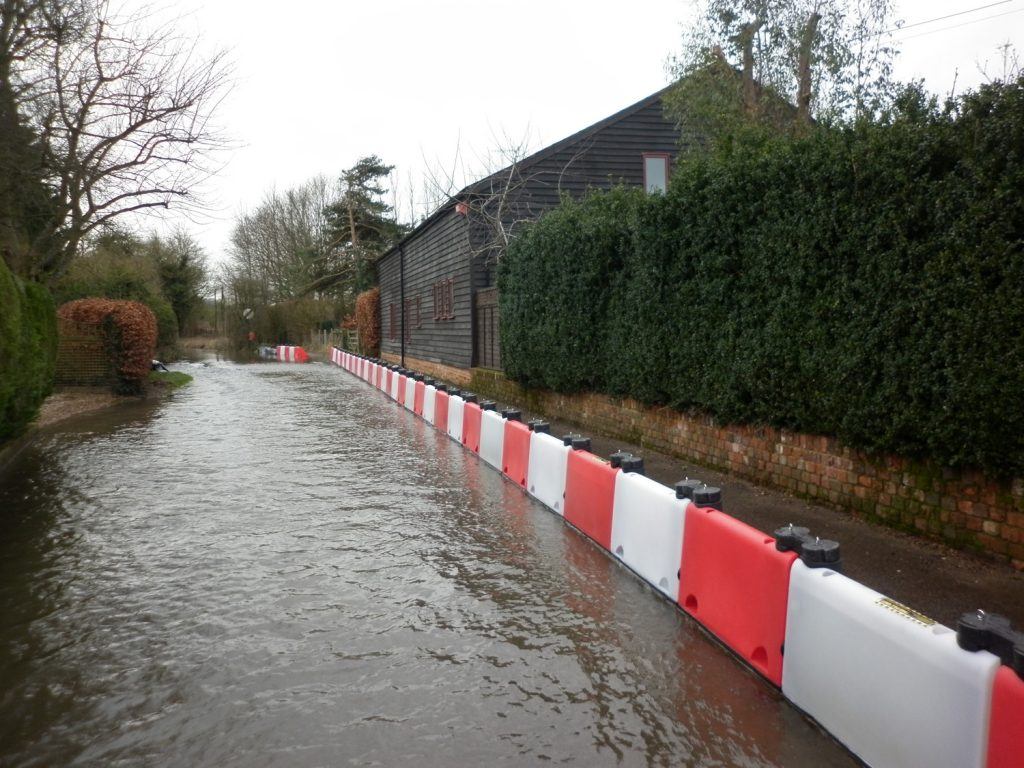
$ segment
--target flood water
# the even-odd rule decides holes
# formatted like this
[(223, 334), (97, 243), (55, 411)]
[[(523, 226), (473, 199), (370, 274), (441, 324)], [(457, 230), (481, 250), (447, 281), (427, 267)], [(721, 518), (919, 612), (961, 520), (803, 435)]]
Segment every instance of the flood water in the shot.
[(853, 766), (855, 761), (666, 602), (556, 517), (453, 442), (352, 376), (328, 365), (239, 364), (211, 361), (206, 368), (186, 368), (196, 381), (163, 402), (125, 406), (70, 423), (35, 442), (0, 483), (0, 766), (189, 766), (504, 765)]

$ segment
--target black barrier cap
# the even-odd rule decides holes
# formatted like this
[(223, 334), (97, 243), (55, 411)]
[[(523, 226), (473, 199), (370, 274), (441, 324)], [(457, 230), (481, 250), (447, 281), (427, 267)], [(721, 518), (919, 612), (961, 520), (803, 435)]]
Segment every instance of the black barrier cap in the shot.
[(501, 411), (501, 415), (507, 420), (512, 421), (521, 421), (521, 411), (517, 409), (513, 408), (508, 408)]
[(455, 387), (451, 387), (448, 391), (451, 397), (461, 397), (461, 391)]
[(463, 392), (462, 396), (463, 400), (467, 403), (477, 403), (477, 394), (470, 392)]
[[(988, 613), (980, 609), (976, 611), (963, 613), (959, 618), (957, 624), (957, 642), (962, 649), (974, 652), (984, 650), (991, 650), (998, 645), (1007, 645), (1006, 638), (1013, 634), (1009, 619), (999, 614)], [(1008, 645), (1012, 647), (1014, 639), (1010, 638)]]
[(576, 436), (571, 441), (571, 447), (575, 450), (580, 450), (591, 451), (591, 442), (590, 438), (580, 436)]
[(440, 393), (447, 393), (448, 389), (446, 385), (439, 383), (438, 383), (434, 386), (436, 386), (436, 391)]
[(419, 373), (415, 373), (413, 376), (414, 380), (417, 381), (421, 382), (425, 380), (425, 376), (423, 374)]
[(612, 468), (619, 468), (625, 458), (632, 456), (631, 452), (624, 451), (620, 449), (609, 455), (609, 461)]
[(481, 410), (486, 411), (492, 411), (496, 410), (496, 402), (487, 400), (480, 403)]
[(568, 433), (562, 436), (563, 445), (567, 446), (571, 446), (574, 439), (582, 436), (575, 433)]
[(799, 554), (801, 550), (803, 542), (810, 537), (810, 532), (808, 528), (801, 526), (796, 526), (791, 523), (787, 525), (779, 528), (774, 531), (775, 543), (776, 549), (781, 552), (795, 551)]
[(1014, 647), (1021, 637), (1019, 633), (1015, 632), (1009, 619), (999, 614), (989, 613), (979, 610), (962, 614), (957, 623), (957, 643), (962, 649), (974, 652), (986, 650), (999, 657), (1003, 664), (1012, 665), (1014, 660)]
[(692, 499), (694, 490), (698, 487), (705, 485), (702, 481), (694, 479), (686, 478), (677, 482), (674, 487), (677, 499)]
[(839, 543), (833, 540), (807, 537), (801, 545), (801, 559), (808, 568), (829, 568), (837, 571), (841, 570), (841, 556)]
[(622, 472), (644, 474), (644, 462), (642, 457), (632, 455), (622, 459), (620, 465)]
[(1019, 634), (1013, 630), (1007, 619), (1005, 625), (993, 628), (991, 644), (989, 650), (990, 652), (999, 657), (1002, 663), (1009, 666), (1013, 664), (1014, 646), (1019, 638)]
[(538, 419), (534, 419), (527, 423), (530, 430), (539, 434), (550, 434), (550, 427), (549, 423)]
[(423, 380), (426, 386), (435, 386), (436, 388), (436, 381), (432, 378), (424, 378)]
[(721, 504), (722, 495), (720, 488), (712, 486), (702, 485), (694, 488), (692, 499), (695, 504), (702, 506), (708, 506), (718, 508)]
[(1013, 648), (1013, 654), (1012, 667), (1020, 679), (1024, 680), (1024, 633), (1018, 633), (1016, 641)]

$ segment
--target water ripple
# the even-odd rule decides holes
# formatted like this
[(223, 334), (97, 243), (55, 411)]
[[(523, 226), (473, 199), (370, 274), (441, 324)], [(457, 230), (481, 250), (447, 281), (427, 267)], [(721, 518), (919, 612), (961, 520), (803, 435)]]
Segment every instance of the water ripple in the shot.
[(190, 370), (196, 381), (166, 402), (98, 414), (35, 444), (0, 490), (0, 765), (320, 766), (574, 763), (582, 765), (789, 766), (854, 765), (851, 759), (657, 595), (479, 461), (371, 388), (328, 366), (218, 364)]

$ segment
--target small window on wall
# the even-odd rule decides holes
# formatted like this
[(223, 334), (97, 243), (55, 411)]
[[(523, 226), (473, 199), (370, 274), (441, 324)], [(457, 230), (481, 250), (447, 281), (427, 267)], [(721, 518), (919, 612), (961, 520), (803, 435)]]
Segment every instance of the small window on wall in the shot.
[(662, 192), (666, 191), (669, 172), (669, 155), (665, 153), (643, 153), (644, 187), (647, 193)]

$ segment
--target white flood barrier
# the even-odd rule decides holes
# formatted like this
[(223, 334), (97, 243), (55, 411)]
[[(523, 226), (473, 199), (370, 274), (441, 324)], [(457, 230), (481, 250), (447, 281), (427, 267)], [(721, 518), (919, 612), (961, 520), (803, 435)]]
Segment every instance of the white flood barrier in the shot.
[(481, 458), (493, 467), (501, 471), (502, 467), (505, 418), (494, 411), (489, 410), (482, 413), (481, 424), (480, 447), (479, 454)]
[(675, 602), (679, 593), (679, 577), (687, 500), (676, 498), (675, 491), (640, 474), (619, 472), (615, 480), (611, 540), (611, 552), (646, 581)]
[(406, 379), (405, 386), (405, 391), (403, 403), (406, 408), (411, 411), (414, 410), (414, 401), (416, 381), (411, 376)]
[(435, 418), (436, 387), (432, 385), (427, 385), (424, 391), (422, 418), (433, 426)]
[(869, 765), (879, 768), (984, 768), (991, 689), (1000, 659), (986, 651), (971, 653), (958, 648), (955, 632), (838, 573), (824, 568), (810, 569), (798, 560), (791, 571), (782, 681), (782, 692)]
[(549, 434), (533, 432), (531, 436), (527, 481), (527, 490), (533, 496), (560, 515), (564, 515), (564, 501), (567, 459), (570, 448)]
[(399, 398), (399, 389), (400, 377), (397, 372), (393, 371), (392, 374), (392, 381), (390, 391), (390, 397), (397, 401)]
[(461, 396), (453, 396), (449, 398), (448, 411), (448, 419), (447, 430), (450, 437), (460, 444), (462, 440), (463, 420), (464, 406), (465, 402)]

